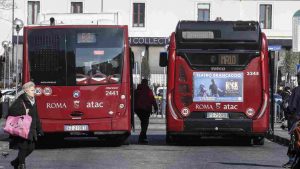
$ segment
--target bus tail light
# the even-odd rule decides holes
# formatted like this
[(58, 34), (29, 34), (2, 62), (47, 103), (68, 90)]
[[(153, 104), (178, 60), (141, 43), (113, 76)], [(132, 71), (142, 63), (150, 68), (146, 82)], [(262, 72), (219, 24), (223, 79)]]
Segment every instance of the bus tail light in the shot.
[(179, 81), (185, 81), (183, 82), (187, 81), (186, 73), (183, 67), (184, 66), (180, 66), (179, 71)]
[(119, 108), (122, 109), (126, 108), (125, 107), (125, 105), (123, 104), (119, 104)]
[(115, 113), (113, 111), (109, 111), (108, 113), (109, 115), (113, 115)]
[(125, 94), (121, 94), (119, 98), (119, 100), (117, 106), (117, 110), (118, 108), (116, 115), (119, 116), (123, 116), (125, 113), (126, 109), (126, 105), (127, 99), (126, 101), (126, 96)]
[[(187, 68), (183, 65), (185, 64), (179, 64), (178, 72), (177, 91), (177, 95), (179, 96), (180, 102), (185, 108), (182, 109), (181, 114), (179, 113), (181, 116), (186, 117), (190, 114), (185, 112), (187, 112), (187, 111), (183, 109), (188, 109), (187, 107), (193, 103), (193, 99), (191, 94), (190, 84), (188, 84), (188, 79), (186, 69)], [(179, 63), (181, 62), (180, 60)]]
[(181, 96), (181, 101), (185, 107), (190, 106), (188, 105), (192, 104), (193, 101), (191, 96)]
[(188, 84), (180, 84), (179, 87), (179, 92), (182, 93), (189, 93), (190, 91)]

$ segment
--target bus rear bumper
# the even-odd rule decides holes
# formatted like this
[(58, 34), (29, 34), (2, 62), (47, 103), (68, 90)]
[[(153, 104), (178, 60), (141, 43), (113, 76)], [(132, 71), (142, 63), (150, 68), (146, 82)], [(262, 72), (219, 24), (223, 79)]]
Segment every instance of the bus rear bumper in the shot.
[(168, 131), (168, 134), (177, 135), (197, 135), (208, 136), (206, 135), (212, 136), (217, 135), (215, 136), (230, 135), (238, 135), (257, 136), (264, 135), (264, 133), (254, 133), (253, 130), (253, 121), (249, 119), (228, 119), (224, 120), (206, 119), (185, 119), (183, 123), (184, 123), (183, 131)]
[[(126, 123), (125, 125), (124, 123), (123, 128), (119, 126), (115, 127), (114, 126), (113, 122), (115, 122), (114, 120), (107, 118), (103, 119), (95, 119), (73, 120), (57, 120), (41, 119), (42, 127), (42, 128), (45, 133), (45, 134), (49, 134), (60, 133), (64, 135), (69, 135), (76, 134), (80, 135), (80, 133), (83, 135), (90, 135), (88, 136), (95, 135), (119, 135), (126, 134), (130, 133), (130, 129), (127, 129), (131, 127), (128, 127)], [(82, 131), (66, 131), (65, 129), (65, 125), (86, 125), (88, 126), (88, 130)], [(121, 122), (125, 122), (123, 121), (118, 121)]]

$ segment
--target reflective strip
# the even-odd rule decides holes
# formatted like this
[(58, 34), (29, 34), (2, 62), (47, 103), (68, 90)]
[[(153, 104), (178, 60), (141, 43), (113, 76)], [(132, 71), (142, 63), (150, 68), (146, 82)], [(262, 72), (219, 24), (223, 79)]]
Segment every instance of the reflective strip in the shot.
[(94, 135), (101, 135), (114, 134), (125, 134), (128, 132), (126, 131), (106, 131), (108, 132), (102, 131), (104, 132), (94, 132)]
[(168, 96), (168, 105), (170, 106), (168, 106), (170, 110), (171, 114), (172, 115), (174, 119), (178, 119), (178, 116), (176, 114), (174, 108), (173, 110), (172, 99), (171, 91)]
[(257, 119), (261, 118), (264, 114), (266, 110), (268, 99), (268, 97), (266, 93), (264, 91), (264, 100), (261, 110)]

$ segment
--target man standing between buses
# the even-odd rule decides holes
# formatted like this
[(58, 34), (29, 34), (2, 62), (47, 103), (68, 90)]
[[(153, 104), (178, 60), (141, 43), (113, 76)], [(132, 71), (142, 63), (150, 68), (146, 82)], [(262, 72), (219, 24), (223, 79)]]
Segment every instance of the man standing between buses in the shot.
[(149, 123), (149, 118), (152, 113), (152, 106), (153, 106), (156, 113), (158, 109), (157, 104), (152, 91), (149, 87), (148, 84), (148, 80), (146, 79), (142, 79), (141, 84), (138, 85), (136, 90), (134, 92), (134, 108), (135, 112), (139, 118), (141, 122), (141, 131), (139, 137), (139, 141), (137, 141), (141, 144), (147, 144), (148, 142), (146, 132), (147, 134), (147, 131)]

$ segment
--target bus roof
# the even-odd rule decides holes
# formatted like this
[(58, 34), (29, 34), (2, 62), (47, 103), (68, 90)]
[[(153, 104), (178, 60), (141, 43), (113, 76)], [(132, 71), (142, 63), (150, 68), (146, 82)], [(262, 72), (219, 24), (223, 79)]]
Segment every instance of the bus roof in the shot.
[(61, 28), (65, 29), (72, 28), (119, 28), (124, 29), (122, 28), (127, 28), (127, 25), (56, 25), (50, 26), (52, 25), (43, 26), (37, 25), (39, 26), (26, 26), (26, 29), (56, 29)]
[(177, 24), (176, 33), (176, 40), (177, 48), (182, 49), (196, 48), (199, 49), (240, 49), (255, 50), (259, 50), (261, 41), (261, 31), (258, 22), (252, 21), (181, 21)]

